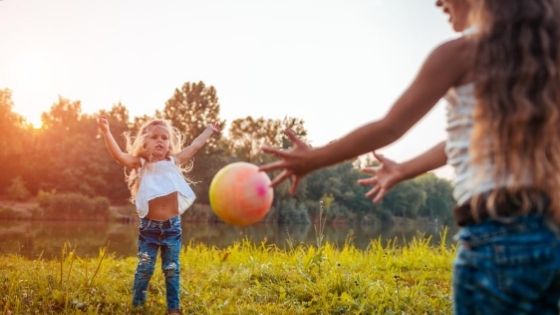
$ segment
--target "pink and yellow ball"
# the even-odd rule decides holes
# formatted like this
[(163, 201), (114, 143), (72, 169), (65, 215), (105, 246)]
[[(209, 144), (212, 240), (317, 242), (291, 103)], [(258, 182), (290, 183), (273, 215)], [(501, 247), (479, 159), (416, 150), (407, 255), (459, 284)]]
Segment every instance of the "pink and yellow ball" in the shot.
[(245, 162), (236, 162), (226, 166), (216, 173), (210, 185), (209, 194), (211, 207), (217, 216), (224, 221), (231, 224), (244, 226), (252, 224), (257, 222), (264, 218), (270, 209), (273, 199), (273, 191), (270, 185), (270, 180), (266, 173), (258, 171), (258, 166)]

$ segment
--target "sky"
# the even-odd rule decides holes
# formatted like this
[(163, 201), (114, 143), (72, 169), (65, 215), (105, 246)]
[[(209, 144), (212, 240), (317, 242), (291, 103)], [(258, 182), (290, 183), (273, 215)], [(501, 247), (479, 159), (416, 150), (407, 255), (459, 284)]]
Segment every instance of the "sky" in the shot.
[[(271, 118), (296, 117), (304, 119), (311, 145), (321, 145), (340, 137), (363, 124), (382, 117), (411, 81), (431, 50), (444, 41), (455, 37), (444, 15), (434, 6), (435, 0), (167, 0), (163, 1), (127, 0), (0, 0), (0, 88), (10, 88), (16, 111), (38, 127), (42, 112), (48, 111), (59, 97), (81, 101), (83, 113), (94, 113), (122, 101), (132, 116), (151, 115), (164, 104), (183, 83), (203, 81), (215, 87), (220, 101), (221, 117), (227, 121), (248, 116)], [(441, 102), (400, 140), (378, 151), (397, 161), (407, 160), (445, 138), (445, 105)], [(435, 172), (440, 176), (452, 178), (451, 168), (446, 167)]]

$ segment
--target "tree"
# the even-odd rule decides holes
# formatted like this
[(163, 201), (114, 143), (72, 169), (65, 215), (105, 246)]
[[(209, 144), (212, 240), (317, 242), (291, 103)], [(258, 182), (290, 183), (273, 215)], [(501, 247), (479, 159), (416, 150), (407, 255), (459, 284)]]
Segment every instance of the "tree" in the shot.
[(282, 139), (279, 137), (280, 121), (276, 120), (260, 118), (255, 119), (250, 116), (233, 120), (228, 133), (230, 146), (230, 152), (241, 160), (253, 163), (262, 163), (262, 156), (260, 149), (264, 143), (273, 146), (278, 146)]
[(303, 120), (286, 116), (283, 120), (276, 119), (254, 118), (251, 116), (246, 116), (248, 117), (236, 119), (232, 122), (229, 130), (230, 152), (235, 156), (242, 160), (258, 164), (268, 161), (271, 158), (261, 153), (261, 149), (263, 145), (288, 148), (290, 145), (289, 141), (283, 132), (290, 127), (298, 136), (304, 140), (307, 133), (303, 124)]
[(39, 189), (48, 190), (73, 191), (92, 195), (96, 193), (94, 186), (100, 186), (99, 178), (90, 171), (91, 158), (100, 154), (96, 148), (95, 138), (97, 134), (95, 119), (81, 114), (81, 106), (80, 101), (73, 101), (60, 97), (50, 110), (42, 115), (43, 128), (36, 138), (36, 144), (30, 154), (32, 158), (29, 162), (30, 173), (28, 182), (34, 184), (34, 192)]
[[(176, 89), (172, 97), (166, 103), (163, 112), (156, 112), (157, 117), (166, 119), (171, 121), (172, 125), (180, 131), (184, 135), (186, 144), (191, 142), (195, 138), (210, 124), (216, 122), (223, 123), (219, 118), (220, 107), (217, 95), (216, 90), (213, 86), (206, 87), (206, 85), (201, 81), (197, 83), (186, 82), (180, 89)], [(217, 142), (213, 137), (206, 146), (205, 151), (208, 152), (215, 148)]]
[[(91, 151), (98, 152), (91, 157), (89, 164), (90, 167), (89, 171), (96, 179), (95, 183), (91, 183), (97, 194), (104, 196), (115, 202), (125, 202), (130, 196), (125, 180), (123, 167), (114, 161), (106, 149), (102, 137), (97, 133), (95, 139), (97, 140)], [(111, 127), (111, 131), (121, 149), (126, 150), (126, 143), (124, 135), (129, 132), (130, 126), (128, 109), (120, 102), (112, 106), (109, 112), (101, 111), (97, 114), (103, 114), (107, 116)], [(87, 116), (83, 119), (95, 124), (96, 117)], [(93, 132), (98, 132), (95, 125)]]
[(13, 112), (13, 103), (10, 89), (0, 89), (0, 161), (3, 161), (0, 164), (0, 189), (5, 188), (12, 179), (23, 172), (26, 154), (32, 141), (31, 134), (31, 128), (21, 116)]
[[(185, 146), (190, 144), (210, 123), (225, 123), (219, 118), (220, 107), (216, 89), (212, 86), (207, 87), (202, 81), (197, 83), (185, 82), (181, 88), (175, 90), (174, 94), (166, 103), (163, 112), (156, 112), (156, 117), (166, 119), (171, 121), (172, 125), (180, 131), (185, 138)], [(186, 175), (194, 182), (210, 183), (212, 176), (216, 173), (218, 169), (228, 163), (231, 159), (223, 154), (224, 145), (220, 146), (218, 142), (219, 137), (211, 137), (201, 152), (198, 152), (193, 160), (194, 164), (192, 170)], [(199, 202), (208, 203), (208, 185), (193, 185)]]
[(393, 215), (398, 216), (414, 218), (418, 215), (419, 210), (425, 202), (427, 197), (426, 193), (422, 188), (420, 184), (414, 181), (406, 181), (396, 186), (384, 197), (382, 206), (390, 211)]
[(452, 212), (451, 210), (455, 204), (455, 201), (452, 194), (453, 189), (451, 183), (447, 180), (438, 177), (431, 173), (429, 173), (414, 180), (422, 187), (425, 192), (427, 197), (424, 203), (420, 208), (418, 212), (420, 216), (428, 217), (434, 219), (439, 219), (445, 223), (452, 223)]
[(20, 137), (23, 135), (25, 127), (25, 120), (19, 115), (13, 112), (13, 102), (11, 96), (11, 91), (7, 89), (0, 89), (0, 157), (5, 157), (11, 154), (21, 152), (23, 149)]

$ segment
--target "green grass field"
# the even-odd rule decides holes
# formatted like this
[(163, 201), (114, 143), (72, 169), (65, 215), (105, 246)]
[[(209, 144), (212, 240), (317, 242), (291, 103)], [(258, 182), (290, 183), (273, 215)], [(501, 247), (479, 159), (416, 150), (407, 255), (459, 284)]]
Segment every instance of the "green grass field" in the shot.
[[(181, 255), (182, 296), (181, 301), (183, 314), (449, 314), (451, 310), (450, 288), (451, 282), (451, 263), (456, 248), (431, 244), (429, 239), (416, 238), (404, 246), (398, 246), (393, 242), (383, 245), (380, 240), (372, 241), (367, 250), (359, 250), (349, 244), (337, 249), (327, 243), (319, 246), (292, 246), (286, 251), (275, 247), (242, 242), (224, 249), (219, 249), (197, 244), (187, 244)], [(118, 259), (102, 250), (96, 258), (78, 258), (67, 245), (57, 260), (29, 259), (18, 256), (0, 256), (0, 311), (4, 314), (131, 314), (131, 289), (136, 263), (136, 257)], [(165, 282), (159, 265), (150, 283), (148, 302), (143, 312), (147, 314), (165, 314)]]

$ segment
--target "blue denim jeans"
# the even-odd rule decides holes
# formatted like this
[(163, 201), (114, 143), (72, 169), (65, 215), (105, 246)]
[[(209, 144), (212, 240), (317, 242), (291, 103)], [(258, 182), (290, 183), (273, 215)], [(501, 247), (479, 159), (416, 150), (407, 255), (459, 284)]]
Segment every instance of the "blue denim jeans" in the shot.
[(459, 248), (454, 265), (454, 278), (453, 282), (454, 298), (454, 313), (458, 315), (463, 314), (559, 314), (560, 286), (560, 239), (549, 223), (542, 215), (531, 214), (512, 218), (506, 223), (489, 219), (478, 224), (461, 228), (458, 234)]
[(158, 250), (161, 249), (162, 270), (165, 277), (167, 302), (168, 310), (178, 310), (180, 306), (179, 298), (180, 294), (180, 279), (179, 256), (181, 244), (182, 229), (180, 215), (165, 221), (156, 221), (142, 218), (139, 226), (138, 255), (139, 260), (136, 271), (133, 288), (133, 306), (141, 306), (145, 303), (147, 290), (149, 281), (154, 271)]

